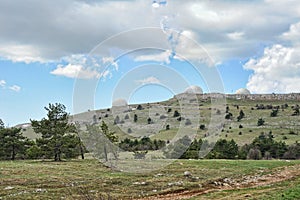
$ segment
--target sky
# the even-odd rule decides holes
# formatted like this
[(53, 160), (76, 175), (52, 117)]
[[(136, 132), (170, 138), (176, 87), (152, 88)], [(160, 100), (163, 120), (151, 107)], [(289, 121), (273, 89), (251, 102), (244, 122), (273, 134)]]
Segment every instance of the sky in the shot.
[(46, 117), (44, 107), (51, 103), (62, 103), (67, 107), (67, 111), (72, 114), (95, 109), (111, 107), (112, 103), (119, 99), (124, 99), (129, 103), (150, 102), (165, 100), (183, 91), (192, 85), (199, 85), (205, 93), (214, 92), (233, 93), (240, 88), (246, 88), (252, 93), (285, 93), (300, 92), (300, 15), (300, 2), (296, 0), (254, 0), (250, 1), (216, 0), (109, 0), (79, 0), (41, 1), (35, 0), (17, 1), (1, 0), (0, 8), (0, 117), (8, 127)]

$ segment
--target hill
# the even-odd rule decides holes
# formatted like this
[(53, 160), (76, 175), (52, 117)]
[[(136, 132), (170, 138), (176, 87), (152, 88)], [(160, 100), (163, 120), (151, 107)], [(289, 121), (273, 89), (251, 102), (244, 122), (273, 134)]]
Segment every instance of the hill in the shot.
[[(147, 136), (153, 139), (170, 140), (174, 140), (186, 134), (192, 137), (201, 138), (205, 138), (211, 136), (227, 139), (233, 139), (240, 145), (249, 143), (256, 137), (263, 133), (272, 133), (276, 141), (284, 141), (289, 144), (299, 141), (300, 117), (299, 113), (295, 113), (297, 109), (299, 110), (300, 95), (296, 94), (238, 95), (227, 95), (215, 93), (211, 94), (191, 94), (183, 93), (175, 96), (167, 101), (132, 105), (119, 106), (115, 106), (111, 108), (91, 111), (71, 116), (71, 121), (78, 121), (83, 127), (84, 124), (99, 123), (102, 119), (106, 122), (111, 130), (116, 132), (120, 139), (129, 138), (141, 138)], [(21, 125), (24, 135), (34, 139), (36, 136), (29, 124)], [(265, 122), (262, 126), (257, 126), (258, 118), (262, 118)], [(244, 117), (239, 120), (237, 118), (242, 110)], [(271, 117), (272, 110), (277, 110), (276, 116)], [(173, 116), (177, 110), (180, 116)], [(230, 116), (226, 120), (225, 116), (230, 113)], [(134, 119), (136, 114), (136, 122)]]

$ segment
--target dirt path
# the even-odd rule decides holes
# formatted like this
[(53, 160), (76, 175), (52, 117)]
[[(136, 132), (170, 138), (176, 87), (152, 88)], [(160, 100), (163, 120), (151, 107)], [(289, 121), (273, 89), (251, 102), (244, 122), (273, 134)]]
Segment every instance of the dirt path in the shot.
[(294, 165), (296, 166), (291, 166), (274, 169), (270, 174), (262, 175), (257, 174), (253, 175), (243, 176), (239, 179), (235, 179), (227, 178), (216, 180), (206, 183), (200, 188), (195, 190), (190, 190), (174, 193), (169, 193), (156, 196), (147, 197), (139, 200), (164, 200), (187, 199), (209, 193), (217, 191), (221, 191), (225, 190), (245, 188), (250, 188), (269, 185), (271, 184), (288, 180), (300, 175), (300, 165)]

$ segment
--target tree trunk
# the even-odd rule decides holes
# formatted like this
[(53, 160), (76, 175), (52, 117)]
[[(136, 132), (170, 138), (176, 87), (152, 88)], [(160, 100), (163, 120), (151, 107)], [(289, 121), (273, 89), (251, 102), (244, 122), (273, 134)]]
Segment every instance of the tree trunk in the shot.
[(80, 148), (81, 158), (84, 159), (84, 151), (82, 145), (80, 143)]
[(105, 161), (107, 162), (108, 161), (107, 150), (105, 143), (104, 146), (104, 151)]
[(15, 160), (15, 153), (16, 155), (15, 151), (15, 147), (13, 143), (12, 150), (12, 155), (11, 160)]

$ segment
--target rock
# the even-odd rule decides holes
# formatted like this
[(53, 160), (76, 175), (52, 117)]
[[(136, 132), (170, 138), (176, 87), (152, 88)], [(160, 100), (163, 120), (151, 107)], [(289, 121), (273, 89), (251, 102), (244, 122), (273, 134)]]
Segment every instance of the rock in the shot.
[(172, 182), (168, 183), (168, 186), (179, 186), (183, 185), (183, 182), (181, 181), (177, 181), (179, 182)]
[(8, 186), (3, 189), (5, 190), (11, 190), (15, 188), (11, 186), (10, 186)]
[(37, 193), (42, 192), (47, 192), (47, 190), (45, 189), (38, 188), (34, 191)]
[(251, 197), (251, 194), (247, 194), (243, 197)]
[(146, 185), (148, 183), (144, 182), (134, 182), (133, 185)]
[(184, 172), (184, 176), (189, 177), (193, 174), (190, 173), (192, 172), (186, 171)]
[(164, 175), (160, 173), (158, 174), (156, 174), (155, 177), (160, 177)]

